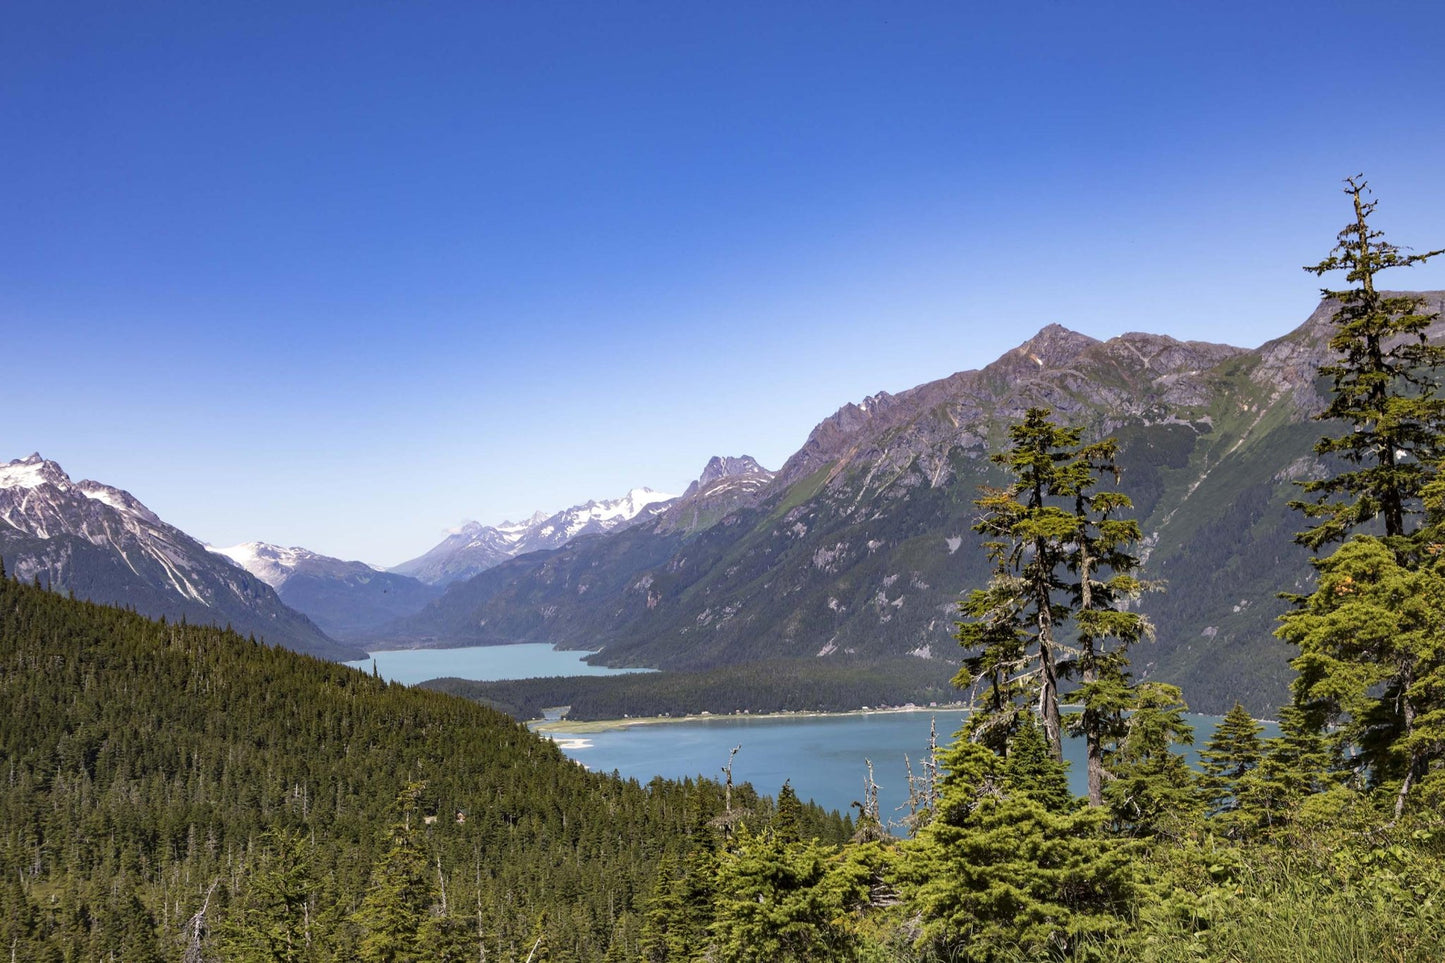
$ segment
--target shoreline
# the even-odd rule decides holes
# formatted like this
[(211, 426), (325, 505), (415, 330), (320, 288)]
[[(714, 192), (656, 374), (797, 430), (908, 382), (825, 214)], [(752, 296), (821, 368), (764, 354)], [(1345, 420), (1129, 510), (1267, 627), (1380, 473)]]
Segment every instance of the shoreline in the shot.
[[(529, 730), (559, 742), (578, 741), (578, 737), (595, 733), (624, 730), (637, 726), (650, 726), (677, 723), (692, 723), (749, 720), (761, 720), (765, 721), (846, 717), (909, 713), (967, 711), (967, 703), (956, 702), (927, 706), (912, 706), (867, 708), (839, 711), (807, 710), (760, 713), (693, 714), (677, 716), (651, 716), (601, 720), (533, 720), (523, 723)], [(1190, 711), (1186, 715), (1206, 718), (1223, 718)], [(1268, 725), (1278, 725), (1274, 720), (1256, 719)], [(1065, 711), (1078, 708), (1066, 706)]]
[(549, 720), (533, 720), (524, 724), (532, 731), (542, 735), (566, 737), (590, 733), (621, 730), (637, 726), (663, 725), (673, 723), (688, 723), (748, 720), (782, 720), (842, 717), (924, 712), (958, 711), (968, 709), (965, 703), (946, 703), (929, 706), (912, 706), (869, 708), (838, 711), (808, 710), (761, 713), (733, 713), (719, 714), (705, 713), (676, 716), (651, 716), (589, 721)]

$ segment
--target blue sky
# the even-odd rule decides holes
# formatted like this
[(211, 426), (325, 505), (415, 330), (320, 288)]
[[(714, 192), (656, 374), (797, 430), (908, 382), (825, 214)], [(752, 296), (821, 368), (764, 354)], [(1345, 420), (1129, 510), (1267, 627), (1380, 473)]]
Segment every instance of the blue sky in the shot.
[[(983, 365), (1052, 321), (1101, 338), (1135, 329), (1253, 346), (1294, 328), (1313, 308), (1319, 282), (1298, 268), (1323, 257), (1350, 213), (1340, 179), (1364, 171), (1381, 201), (1376, 223), (1401, 245), (1445, 247), (1444, 4), (1230, 2), (808, 3), (29, 3), (7, 3), (0, 38), (0, 319), (5, 336), (0, 462), (38, 450), (71, 472), (127, 488), (168, 520), (217, 545), (256, 538), (389, 565), (421, 553), (464, 517), (494, 522), (645, 486), (679, 492), (713, 454), (751, 454), (775, 469), (841, 404)], [(1396, 276), (1393, 287), (1445, 288), (1445, 263)]]

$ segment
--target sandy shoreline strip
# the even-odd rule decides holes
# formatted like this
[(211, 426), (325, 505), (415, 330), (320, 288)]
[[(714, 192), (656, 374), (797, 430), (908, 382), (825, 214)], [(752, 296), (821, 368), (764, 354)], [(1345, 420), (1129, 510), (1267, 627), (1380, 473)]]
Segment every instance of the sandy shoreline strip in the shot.
[(658, 716), (588, 721), (552, 720), (534, 720), (526, 724), (535, 732), (556, 737), (570, 737), (584, 734), (625, 729), (635, 726), (681, 723), (751, 720), (787, 720), (926, 712), (959, 711), (968, 707), (961, 703), (948, 703), (931, 706), (912, 706), (858, 709), (838, 712), (806, 711), (748, 714), (739, 713), (717, 714), (701, 714), (678, 716)]

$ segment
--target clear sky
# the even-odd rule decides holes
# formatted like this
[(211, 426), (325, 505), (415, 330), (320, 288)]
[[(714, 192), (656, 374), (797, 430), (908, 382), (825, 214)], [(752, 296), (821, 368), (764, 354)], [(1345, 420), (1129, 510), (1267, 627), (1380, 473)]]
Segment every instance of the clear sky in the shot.
[[(215, 545), (258, 539), (389, 565), (419, 554), (466, 517), (492, 523), (644, 486), (679, 492), (713, 454), (750, 454), (775, 469), (841, 404), (981, 366), (1053, 321), (1100, 338), (1135, 329), (1252, 346), (1293, 329), (1314, 307), (1319, 281), (1299, 269), (1324, 257), (1350, 213), (1341, 178), (1365, 172), (1381, 201), (1376, 223), (1398, 244), (1445, 247), (1445, 4), (1063, 0), (1004, 2), (338, 2), (9, 2), (0, 16), (0, 378), (0, 462), (38, 450), (71, 472), (126, 488), (168, 520)], [(1396, 275), (1392, 287), (1445, 288), (1445, 263)]]

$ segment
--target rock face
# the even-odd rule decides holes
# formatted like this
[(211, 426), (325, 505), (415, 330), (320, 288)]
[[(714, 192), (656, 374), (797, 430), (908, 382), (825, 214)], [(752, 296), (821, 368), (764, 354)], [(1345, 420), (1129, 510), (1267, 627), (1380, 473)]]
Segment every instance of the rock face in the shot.
[(549, 516), (539, 512), (521, 522), (504, 522), (498, 526), (486, 526), (474, 521), (466, 523), (425, 554), (394, 567), (391, 572), (413, 577), (427, 584), (442, 586), (474, 576), (518, 555), (560, 547), (581, 536), (603, 534), (656, 518), (676, 497), (644, 488), (638, 488), (617, 499), (602, 501), (591, 500)]
[(416, 612), (441, 593), (440, 589), (403, 575), (387, 572), (357, 561), (345, 561), (297, 547), (285, 548), (262, 542), (249, 542), (227, 548), (210, 547), (210, 551), (226, 558), (271, 586), (283, 602), (310, 618), (329, 635), (344, 640), (370, 637), (379, 626)]
[(708, 462), (699, 478), (690, 484), (683, 496), (668, 505), (659, 522), (659, 531), (697, 532), (707, 528), (731, 512), (757, 504), (776, 476), (747, 455), (737, 457), (715, 456)]
[(163, 521), (129, 493), (91, 480), (73, 482), (57, 463), (33, 455), (0, 466), (0, 553), (10, 573), (95, 602), (130, 605), (143, 614), (231, 627), (275, 644), (327, 658), (351, 659), (363, 656), (359, 650), (337, 643), (301, 614), (286, 606), (269, 585), (211, 553), (192, 537)]
[[(1292, 542), (1303, 523), (1286, 503), (1299, 495), (1295, 482), (1320, 473), (1311, 446), (1327, 429), (1311, 419), (1325, 404), (1315, 370), (1328, 356), (1326, 336), (1334, 305), (1324, 304), (1297, 331), (1252, 350), (1134, 332), (1102, 342), (1053, 324), (982, 370), (961, 372), (895, 395), (884, 393), (845, 406), (819, 424), (796, 454), (770, 479), (749, 470), (731, 476), (722, 460), (658, 520), (556, 550), (512, 559), (471, 581), (459, 584), (396, 630), (421, 645), (537, 641), (602, 649), (600, 662), (686, 669), (775, 657), (861, 659), (908, 654), (956, 661), (961, 654), (952, 638), (960, 593), (985, 583), (989, 570), (974, 527), (979, 486), (1004, 480), (987, 456), (1005, 447), (1008, 427), (1030, 406), (1043, 405), (1091, 439), (1113, 436), (1121, 443), (1122, 482), (1145, 534), (1143, 575), (1164, 585), (1138, 604), (1157, 626), (1157, 642), (1136, 649), (1135, 674), (1180, 684), (1195, 709), (1224, 712), (1237, 698), (1257, 714), (1271, 711), (1287, 699), (1289, 651), (1271, 636), (1285, 593), (1308, 590), (1313, 578), (1308, 552)], [(748, 490), (702, 509), (688, 504), (729, 479), (750, 479)], [(1426, 294), (1431, 311), (1445, 309), (1445, 293)]]

